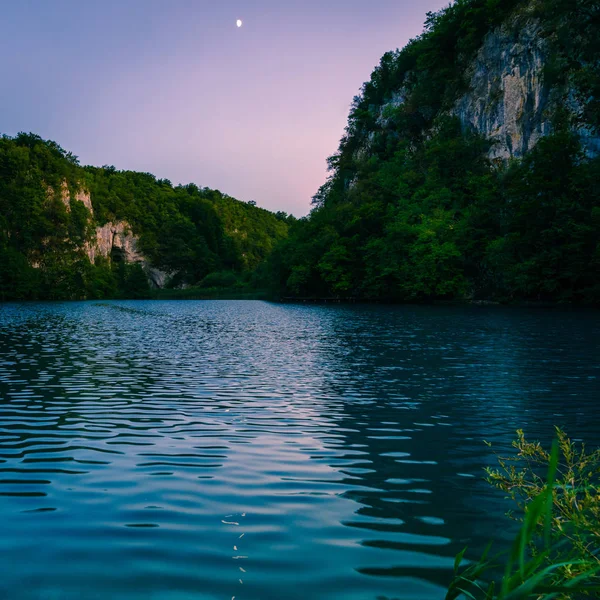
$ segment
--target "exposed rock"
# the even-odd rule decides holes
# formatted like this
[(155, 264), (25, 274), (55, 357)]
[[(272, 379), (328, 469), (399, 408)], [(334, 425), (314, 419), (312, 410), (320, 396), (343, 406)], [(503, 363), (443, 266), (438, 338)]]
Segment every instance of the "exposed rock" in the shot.
[[(120, 254), (120, 259), (127, 263), (138, 263), (142, 266), (151, 286), (157, 288), (161, 288), (165, 286), (168, 280), (173, 275), (153, 267), (139, 249), (139, 240), (132, 232), (130, 225), (125, 220), (115, 223), (109, 222), (102, 226), (96, 227), (94, 237), (85, 243), (83, 249), (91, 262), (95, 264), (98, 257), (102, 257), (111, 260), (116, 253)], [(75, 195), (74, 199), (83, 203), (89, 212), (90, 221), (94, 214), (90, 192), (81, 188)], [(68, 213), (71, 209), (71, 195), (68, 183), (65, 179), (61, 185), (59, 196)], [(30, 263), (33, 268), (41, 268), (41, 261), (36, 257), (31, 257)], [(54, 188), (47, 186), (47, 198), (54, 198), (55, 192)]]
[(90, 192), (85, 190), (79, 190), (75, 196), (75, 200), (82, 202), (86, 208), (87, 208), (91, 215), (93, 215), (93, 209)]
[[(139, 240), (132, 232), (130, 225), (125, 220), (115, 223), (110, 222), (96, 228), (94, 237), (84, 245), (84, 249), (89, 258), (90, 262), (95, 263), (98, 257), (112, 259), (115, 253), (120, 253), (120, 259), (127, 263), (137, 263), (141, 264), (148, 278), (149, 282), (153, 287), (163, 288), (171, 275), (153, 267), (139, 249)], [(79, 189), (76, 193), (74, 199), (83, 203), (90, 213), (90, 220), (94, 214), (90, 192), (84, 189)], [(70, 204), (72, 198), (68, 183), (65, 179), (61, 185), (60, 198), (68, 211), (72, 210)], [(53, 197), (55, 192), (53, 188), (48, 187), (48, 196)], [(39, 266), (34, 260), (32, 266)]]
[[(155, 268), (139, 249), (139, 238), (133, 234), (131, 226), (125, 221), (120, 221), (115, 223), (109, 222), (102, 226), (97, 226), (91, 240), (85, 243), (83, 249), (91, 262), (95, 264), (99, 256), (110, 260), (114, 259), (115, 254), (120, 254), (119, 259), (129, 264), (141, 264), (150, 285), (155, 288), (163, 288), (174, 274)], [(82, 202), (89, 212), (89, 220), (93, 219), (94, 213), (90, 192), (80, 187), (75, 194), (74, 200)], [(63, 180), (60, 187), (60, 199), (69, 213), (71, 210), (71, 203), (72, 197), (67, 180)], [(31, 257), (30, 264), (35, 268), (40, 268), (41, 262), (35, 257)], [(47, 195), (49, 199), (54, 198), (56, 192), (54, 188), (47, 186)], [(235, 231), (242, 237), (246, 237), (247, 233)]]
[[(79, 189), (76, 193), (74, 199), (83, 203), (92, 217), (93, 215), (93, 209), (90, 192), (84, 189)], [(69, 213), (71, 209), (70, 203), (71, 197), (68, 182), (64, 179), (61, 184), (60, 193), (60, 199)], [(55, 193), (55, 189), (48, 185), (47, 190), (47, 194), (48, 198), (53, 198)]]
[(160, 289), (164, 288), (170, 278), (173, 274), (168, 273), (151, 266), (145, 261), (144, 265), (144, 271), (152, 287)]
[(86, 250), (91, 262), (95, 262), (97, 256), (102, 256), (106, 258), (111, 256), (114, 250), (119, 251), (122, 255), (123, 260), (128, 263), (144, 262), (145, 258), (138, 250), (138, 238), (132, 234), (131, 228), (127, 222), (122, 221), (115, 224), (111, 222), (96, 228), (95, 240), (87, 244)]
[(406, 86), (393, 93), (391, 99), (381, 106), (377, 118), (377, 124), (383, 128), (386, 128), (389, 124), (389, 116), (390, 112), (402, 106), (406, 102), (408, 93)]
[(582, 108), (572, 92), (567, 93), (562, 89), (551, 86), (544, 78), (544, 67), (550, 55), (549, 44), (539, 20), (530, 18), (526, 20), (507, 22), (487, 35), (468, 73), (470, 80), (469, 89), (456, 103), (452, 113), (458, 116), (463, 124), (469, 126), (492, 141), (493, 145), (490, 151), (490, 158), (505, 160), (515, 157), (520, 158), (533, 148), (541, 138), (552, 132), (551, 115), (559, 105), (566, 106), (573, 117), (574, 129), (580, 136), (582, 147), (588, 156), (596, 156), (600, 150), (600, 136), (579, 120)]
[[(522, 157), (534, 147), (540, 139), (552, 132), (552, 117), (557, 107), (564, 106), (572, 117), (573, 129), (580, 137), (582, 148), (589, 158), (600, 155), (600, 133), (582, 120), (583, 106), (573, 91), (574, 85), (563, 87), (551, 85), (545, 77), (545, 66), (551, 55), (549, 32), (543, 30), (541, 21), (530, 16), (517, 16), (487, 34), (481, 47), (466, 73), (469, 88), (455, 103), (450, 113), (458, 117), (463, 125), (488, 138), (492, 143), (489, 155), (491, 159), (503, 161)], [(406, 102), (410, 94), (410, 84), (395, 91), (391, 98), (377, 109), (376, 122), (381, 129), (389, 128), (392, 111)], [(364, 132), (363, 144), (354, 152), (357, 161), (365, 160), (370, 154), (377, 132)]]
[(541, 26), (538, 20), (530, 20), (516, 30), (513, 23), (507, 23), (488, 34), (469, 72), (470, 80), (469, 91), (457, 101), (453, 112), (458, 116), (463, 124), (470, 126), (493, 142), (490, 152), (490, 158), (508, 159), (512, 157), (521, 157), (535, 146), (538, 140), (552, 130), (547, 110), (551, 90), (543, 84), (543, 71), (547, 50), (545, 41), (541, 36)]
[(130, 225), (124, 221), (114, 223), (110, 222), (96, 228), (95, 239), (85, 245), (86, 252), (91, 262), (95, 263), (98, 257), (112, 259), (115, 253), (120, 253), (120, 259), (129, 264), (138, 263), (142, 266), (150, 284), (156, 288), (164, 287), (171, 274), (165, 272), (153, 267), (144, 255), (139, 251), (139, 240), (132, 232)]

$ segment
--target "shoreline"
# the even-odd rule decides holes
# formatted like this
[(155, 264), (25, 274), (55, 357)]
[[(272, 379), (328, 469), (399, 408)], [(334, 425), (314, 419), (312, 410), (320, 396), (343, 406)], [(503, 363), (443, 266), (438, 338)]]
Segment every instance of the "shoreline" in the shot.
[(107, 298), (51, 299), (0, 299), (0, 306), (19, 304), (95, 302), (94, 303), (132, 301), (178, 301), (261, 301), (284, 305), (309, 305), (368, 306), (375, 305), (393, 307), (408, 306), (412, 307), (497, 308), (567, 309), (571, 310), (576, 309), (590, 311), (596, 311), (600, 309), (599, 304), (567, 302), (535, 301), (519, 301), (505, 302), (490, 300), (442, 300), (423, 302), (405, 302), (386, 299), (369, 299), (301, 297), (297, 298), (287, 297), (281, 298), (265, 293), (256, 292), (238, 293), (224, 293), (189, 294), (160, 294), (144, 298), (129, 298), (125, 297)]

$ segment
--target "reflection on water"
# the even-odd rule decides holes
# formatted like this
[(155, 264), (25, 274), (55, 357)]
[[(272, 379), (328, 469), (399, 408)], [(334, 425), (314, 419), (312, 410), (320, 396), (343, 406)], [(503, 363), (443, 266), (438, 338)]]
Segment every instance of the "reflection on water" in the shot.
[(509, 536), (504, 501), (481, 480), (482, 467), (493, 462), (483, 438), (505, 450), (518, 426), (534, 437), (549, 439), (554, 423), (593, 443), (599, 436), (600, 315), (594, 313), (458, 308), (281, 306), (258, 302), (131, 302), (0, 305), (0, 596), (8, 598), (261, 599), (440, 599), (456, 553), (466, 545), (479, 549), (490, 537)]

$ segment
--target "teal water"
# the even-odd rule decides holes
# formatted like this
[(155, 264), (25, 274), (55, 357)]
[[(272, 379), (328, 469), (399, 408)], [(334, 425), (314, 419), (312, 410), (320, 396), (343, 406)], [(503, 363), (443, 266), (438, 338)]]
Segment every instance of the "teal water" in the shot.
[(194, 302), (125, 301), (102, 303), (0, 304), (0, 597), (10, 599), (166, 599), (170, 600), (365, 599), (397, 598), (423, 600), (443, 598), (455, 554), (467, 545), (477, 550), (492, 536), (505, 543), (512, 532), (503, 498), (482, 481), (482, 467), (495, 462), (483, 439), (506, 451), (517, 427), (538, 439), (549, 440), (554, 423), (566, 427), (571, 436), (595, 444), (600, 437), (600, 314), (591, 312), (428, 307), (300, 306), (234, 301)]

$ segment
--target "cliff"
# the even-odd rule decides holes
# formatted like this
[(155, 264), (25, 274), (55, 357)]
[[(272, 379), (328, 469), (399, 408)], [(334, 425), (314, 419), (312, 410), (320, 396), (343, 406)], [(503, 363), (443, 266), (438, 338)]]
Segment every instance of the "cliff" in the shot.
[[(465, 88), (451, 104), (439, 113), (457, 116), (464, 127), (479, 134), (490, 141), (489, 158), (504, 161), (513, 158), (521, 158), (534, 148), (538, 141), (554, 131), (553, 119), (559, 109), (564, 109), (569, 116), (571, 129), (578, 137), (586, 155), (591, 159), (600, 153), (600, 135), (596, 126), (586, 121), (585, 108), (586, 99), (577, 89), (573, 72), (587, 61), (580, 55), (573, 65), (552, 65), (561, 49), (555, 31), (556, 19), (540, 18), (539, 1), (523, 2), (500, 24), (485, 34), (477, 51), (464, 65), (461, 76)], [(377, 111), (376, 127), (367, 134), (369, 142), (373, 141), (378, 128), (384, 129), (394, 125), (385, 117), (396, 110), (410, 109), (411, 94), (421, 81), (410, 72), (405, 75), (406, 82), (397, 89), (390, 89)], [(573, 28), (572, 16), (561, 15), (563, 30)], [(563, 77), (554, 77), (550, 71), (553, 67), (564, 68)], [(364, 158), (369, 152), (358, 155)], [(422, 110), (431, 108), (423, 105)]]
[(347, 126), (337, 152), (328, 159), (329, 177), (314, 197), (311, 218), (296, 225), (271, 262), (281, 293), (287, 296), (337, 297), (403, 301), (462, 300), (600, 302), (600, 87), (600, 5), (594, 0), (457, 0), (446, 9), (428, 15), (423, 33), (401, 50), (387, 52), (352, 102)]
[[(152, 288), (163, 288), (168, 281), (170, 274), (152, 266), (151, 262), (140, 250), (140, 241), (138, 236), (134, 235), (131, 225), (127, 221), (109, 222), (102, 225), (95, 225), (93, 204), (90, 191), (80, 187), (80, 183), (75, 183), (75, 189), (73, 193), (67, 181), (63, 180), (58, 191), (48, 185), (47, 194), (49, 199), (59, 198), (68, 214), (71, 212), (72, 202), (81, 203), (88, 212), (87, 220), (89, 225), (90, 233), (80, 249), (84, 251), (91, 264), (95, 265), (98, 259), (110, 262), (114, 260), (123, 262), (127, 264), (137, 264), (141, 266)], [(37, 258), (32, 261), (32, 265), (36, 268), (42, 268), (43, 262)]]
[(553, 53), (552, 39), (547, 37), (543, 22), (536, 18), (517, 17), (510, 20), (486, 35), (481, 48), (467, 70), (468, 90), (456, 102), (451, 112), (459, 117), (462, 123), (491, 141), (490, 158), (506, 160), (512, 158), (521, 158), (534, 148), (539, 140), (553, 132), (552, 116), (561, 107), (566, 108), (572, 118), (572, 129), (579, 137), (583, 148), (588, 157), (595, 157), (600, 151), (600, 134), (584, 120), (582, 104), (576, 96), (571, 86), (552, 82), (545, 72)]
[(549, 53), (546, 40), (541, 37), (542, 30), (539, 20), (528, 20), (519, 27), (511, 20), (487, 34), (475, 59), (469, 67), (466, 74), (469, 80), (468, 89), (456, 102), (451, 112), (459, 117), (462, 123), (491, 141), (490, 157), (504, 159), (522, 157), (533, 148), (540, 138), (550, 133), (552, 129), (549, 111), (554, 90), (545, 83), (543, 72), (546, 57)]

